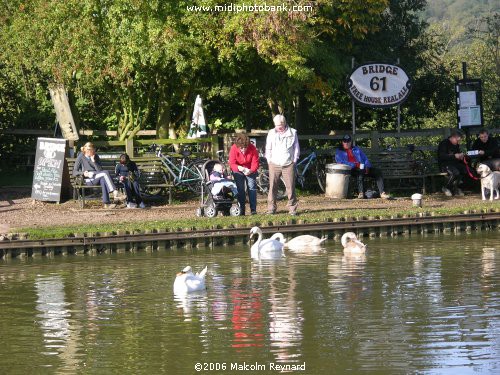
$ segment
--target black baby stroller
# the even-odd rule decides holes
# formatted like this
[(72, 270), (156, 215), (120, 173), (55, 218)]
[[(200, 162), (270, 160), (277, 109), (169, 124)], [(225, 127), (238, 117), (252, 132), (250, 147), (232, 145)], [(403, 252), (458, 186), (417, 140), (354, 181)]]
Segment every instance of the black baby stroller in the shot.
[(241, 211), (238, 202), (235, 203), (235, 197), (229, 187), (223, 187), (217, 195), (212, 195), (212, 189), (216, 182), (210, 181), (210, 174), (211, 174), (215, 164), (223, 164), (218, 160), (208, 160), (203, 164), (202, 171), (203, 179), (201, 191), (201, 205), (196, 212), (197, 216), (216, 217), (220, 211), (225, 216), (239, 216)]

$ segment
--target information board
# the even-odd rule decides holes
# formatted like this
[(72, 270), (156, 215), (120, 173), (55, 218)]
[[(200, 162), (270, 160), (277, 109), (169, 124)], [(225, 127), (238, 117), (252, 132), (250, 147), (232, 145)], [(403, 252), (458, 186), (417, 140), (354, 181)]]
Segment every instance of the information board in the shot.
[(62, 179), (66, 149), (66, 140), (53, 138), (38, 138), (35, 160), (31, 198), (36, 200), (45, 201), (53, 201), (60, 202), (61, 194)]
[(457, 80), (455, 89), (456, 93), (457, 117), (458, 127), (461, 128), (476, 126), (483, 126), (482, 88), (482, 82), (478, 79), (464, 79), (460, 80)]

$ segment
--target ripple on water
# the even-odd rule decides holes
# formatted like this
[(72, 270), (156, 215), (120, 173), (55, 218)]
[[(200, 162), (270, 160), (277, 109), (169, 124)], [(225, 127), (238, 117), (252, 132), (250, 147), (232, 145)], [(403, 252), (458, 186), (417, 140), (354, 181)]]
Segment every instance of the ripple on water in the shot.
[[(0, 366), (13, 369), (15, 373), (100, 373), (114, 372), (137, 373), (191, 373), (195, 362), (300, 363), (306, 361), (308, 373), (378, 372), (383, 373), (499, 373), (500, 308), (498, 233), (485, 233), (462, 236), (427, 236), (407, 238), (364, 239), (369, 248), (365, 256), (344, 256), (337, 242), (330, 241), (324, 252), (287, 254), (283, 259), (257, 262), (249, 259), (248, 248), (232, 246), (210, 250), (177, 250), (171, 253), (165, 252), (59, 258), (50, 261), (34, 260), (27, 264), (0, 264), (0, 329), (2, 333), (3, 351)], [(207, 290), (181, 298), (173, 296), (172, 285), (176, 272), (190, 264), (196, 271), (208, 264)]]

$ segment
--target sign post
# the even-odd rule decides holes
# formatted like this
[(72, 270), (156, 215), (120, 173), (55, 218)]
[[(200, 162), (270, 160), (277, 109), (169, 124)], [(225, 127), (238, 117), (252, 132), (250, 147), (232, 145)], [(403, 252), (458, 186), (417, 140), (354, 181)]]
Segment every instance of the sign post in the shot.
[(63, 173), (66, 150), (66, 140), (53, 138), (38, 138), (35, 160), (31, 197), (35, 200), (60, 202), (61, 196), (62, 177)]
[(465, 62), (462, 63), (463, 77), (464, 78), (455, 80), (456, 105), (457, 117), (457, 125), (459, 129), (464, 129), (466, 133), (467, 145), (470, 141), (470, 134), (469, 129), (472, 127), (483, 127), (483, 119), (482, 90), (482, 83), (481, 79), (469, 79), (467, 76), (467, 66)]
[(354, 58), (352, 61), (352, 71), (347, 82), (348, 91), (352, 99), (353, 131), (353, 135), (355, 132), (355, 103), (366, 107), (375, 108), (385, 108), (397, 106), (397, 131), (400, 132), (400, 118), (401, 114), (400, 107), (403, 102), (407, 99), (410, 93), (412, 85), (411, 80), (401, 66), (383, 63), (366, 63), (354, 68)]

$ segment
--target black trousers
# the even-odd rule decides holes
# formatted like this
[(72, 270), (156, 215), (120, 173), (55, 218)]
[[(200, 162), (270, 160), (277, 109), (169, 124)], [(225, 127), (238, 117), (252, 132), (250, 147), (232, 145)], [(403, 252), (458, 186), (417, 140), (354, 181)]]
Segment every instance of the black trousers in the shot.
[(458, 185), (462, 183), (465, 178), (468, 177), (467, 170), (465, 164), (461, 163), (448, 163), (450, 164), (445, 164), (441, 166), (441, 171), (447, 173), (448, 177), (445, 187), (452, 191), (456, 191)]
[(369, 172), (367, 174), (365, 170), (361, 170), (354, 168), (351, 171), (351, 175), (357, 178), (357, 185), (359, 193), (364, 193), (364, 181), (365, 177), (369, 177), (375, 179), (377, 184), (378, 189), (381, 195), (384, 191), (384, 185), (383, 178), (381, 170), (377, 168), (369, 168)]

